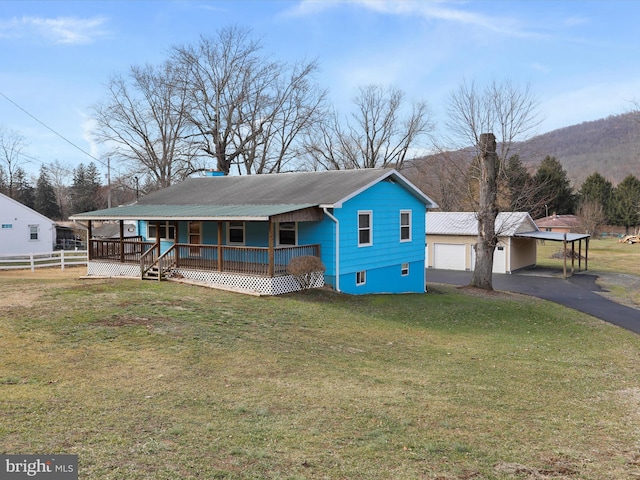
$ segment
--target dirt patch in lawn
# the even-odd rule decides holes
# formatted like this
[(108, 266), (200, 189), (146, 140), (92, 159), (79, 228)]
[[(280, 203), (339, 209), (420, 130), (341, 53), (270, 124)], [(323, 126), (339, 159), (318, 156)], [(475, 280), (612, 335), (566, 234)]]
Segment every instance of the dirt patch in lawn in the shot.
[(81, 268), (71, 268), (63, 270), (56, 268), (52, 268), (38, 269), (33, 272), (29, 269), (17, 270), (0, 270), (0, 282), (2, 285), (2, 294), (0, 298), (0, 309), (20, 307), (29, 307), (49, 289), (60, 285), (57, 283), (42, 283), (37, 289), (33, 288), (26, 289), (22, 282), (12, 280), (53, 280), (60, 281), (73, 280), (77, 279), (86, 272), (86, 268)]

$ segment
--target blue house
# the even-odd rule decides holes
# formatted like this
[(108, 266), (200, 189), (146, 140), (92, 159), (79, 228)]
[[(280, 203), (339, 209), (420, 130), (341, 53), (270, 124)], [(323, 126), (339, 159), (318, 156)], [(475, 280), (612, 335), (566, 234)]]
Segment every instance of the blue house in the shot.
[[(326, 269), (313, 286), (330, 286), (337, 291), (352, 294), (425, 292), (425, 211), (438, 206), (394, 169), (360, 169), (352, 170), (241, 176), (209, 176), (194, 178), (142, 197), (136, 204), (74, 215), (73, 220), (86, 222), (90, 233), (88, 275), (129, 276), (197, 282), (216, 287), (273, 295), (299, 290), (299, 284), (286, 270), (291, 258), (308, 255), (319, 257)], [(92, 224), (98, 221), (120, 223), (120, 239), (91, 239)], [(124, 237), (124, 222), (137, 221), (138, 237)]]

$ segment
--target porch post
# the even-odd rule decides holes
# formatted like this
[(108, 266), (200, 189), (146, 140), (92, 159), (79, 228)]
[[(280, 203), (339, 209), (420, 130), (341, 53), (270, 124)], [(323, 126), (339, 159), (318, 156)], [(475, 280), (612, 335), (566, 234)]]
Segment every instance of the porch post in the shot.
[(218, 245), (218, 271), (222, 273), (223, 261), (222, 254), (223, 256), (222, 247), (222, 222), (218, 220), (217, 225), (217, 229), (218, 237), (217, 241)]
[(122, 219), (119, 222), (119, 230), (120, 252), (120, 263), (124, 263), (125, 259), (124, 246), (124, 223)]
[(273, 221), (269, 221), (269, 227), (268, 250), (268, 263), (269, 261), (268, 270), (268, 276), (272, 278), (274, 275), (274, 261), (275, 263), (274, 256), (275, 258), (274, 251), (274, 235), (275, 225)]
[(158, 221), (155, 222), (156, 228), (156, 245), (158, 258), (161, 254), (161, 244), (160, 227), (161, 223)]
[[(180, 262), (179, 253), (180, 250), (177, 245), (178, 245), (179, 241), (179, 227), (180, 223), (179, 221), (175, 221), (174, 225), (175, 233), (174, 245), (175, 259), (176, 267), (179, 267)], [(187, 235), (187, 243), (189, 243), (189, 239)], [(188, 227), (187, 230), (188, 232)]]
[(88, 219), (87, 230), (87, 250), (88, 260), (92, 260), (94, 256), (93, 247), (92, 240), (91, 242), (92, 234), (92, 221)]

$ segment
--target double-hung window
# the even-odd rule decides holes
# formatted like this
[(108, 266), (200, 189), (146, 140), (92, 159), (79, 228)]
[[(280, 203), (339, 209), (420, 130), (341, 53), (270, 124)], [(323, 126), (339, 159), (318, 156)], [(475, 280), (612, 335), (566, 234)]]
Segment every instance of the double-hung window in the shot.
[(373, 244), (373, 227), (372, 223), (373, 211), (358, 211), (358, 246), (369, 246)]
[(38, 225), (29, 225), (29, 237), (30, 241), (34, 241), (38, 240)]
[(407, 242), (411, 241), (412, 236), (411, 227), (411, 218), (412, 220), (411, 210), (400, 210), (400, 242)]
[(228, 224), (228, 244), (240, 244), (244, 245), (245, 241), (245, 223), (241, 221), (229, 221)]
[(148, 227), (148, 232), (147, 239), (156, 239), (160, 238), (162, 240), (175, 240), (175, 225), (167, 221), (158, 223), (154, 222), (149, 222)]
[(280, 222), (278, 225), (278, 245), (297, 245), (296, 224), (295, 222)]

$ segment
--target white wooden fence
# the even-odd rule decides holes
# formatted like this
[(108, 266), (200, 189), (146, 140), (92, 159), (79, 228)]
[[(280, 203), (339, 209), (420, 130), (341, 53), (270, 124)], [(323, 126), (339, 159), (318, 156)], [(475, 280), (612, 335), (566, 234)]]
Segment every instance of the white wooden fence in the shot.
[(15, 255), (0, 255), (0, 270), (21, 269), (25, 269), (30, 268), (32, 272), (37, 268), (48, 267), (60, 267), (62, 271), (67, 266), (87, 265), (87, 250), (59, 250), (46, 253)]

